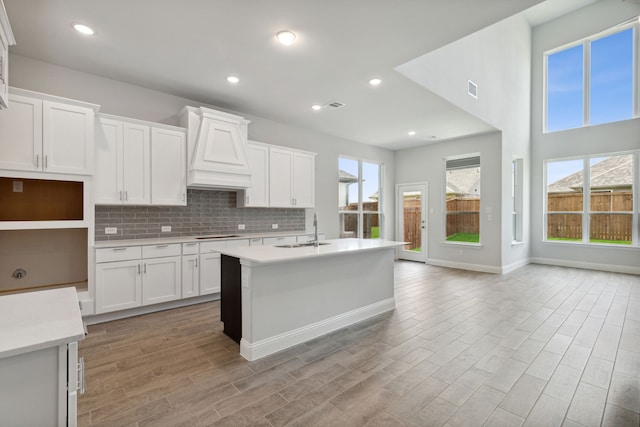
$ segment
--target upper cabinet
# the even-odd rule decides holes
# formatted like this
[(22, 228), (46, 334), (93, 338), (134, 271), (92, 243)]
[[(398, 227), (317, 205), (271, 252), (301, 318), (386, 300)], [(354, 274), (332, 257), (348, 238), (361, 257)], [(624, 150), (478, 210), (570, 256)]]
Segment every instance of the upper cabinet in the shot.
[(12, 88), (9, 95), (9, 108), (0, 112), (0, 169), (82, 175), (92, 175), (94, 167), (94, 132), (95, 114), (99, 106)]
[(8, 62), (9, 46), (14, 45), (15, 41), (9, 22), (4, 6), (1, 0), (0, 1), (0, 110), (8, 107), (8, 90), (9, 86), (8, 79)]
[(315, 153), (291, 149), (279, 146), (264, 144), (251, 141), (249, 145), (249, 157), (252, 173), (252, 186), (238, 196), (238, 205), (245, 207), (278, 207), (311, 208), (315, 206)]
[(181, 118), (181, 125), (188, 129), (187, 155), (188, 171), (187, 185), (191, 187), (230, 189), (243, 189), (251, 186), (251, 170), (249, 165), (247, 149), (247, 130), (249, 121), (239, 116), (206, 108), (184, 107)]
[(100, 114), (96, 128), (96, 171), (94, 179), (95, 185), (95, 203), (101, 205), (186, 205), (186, 136), (183, 128)]

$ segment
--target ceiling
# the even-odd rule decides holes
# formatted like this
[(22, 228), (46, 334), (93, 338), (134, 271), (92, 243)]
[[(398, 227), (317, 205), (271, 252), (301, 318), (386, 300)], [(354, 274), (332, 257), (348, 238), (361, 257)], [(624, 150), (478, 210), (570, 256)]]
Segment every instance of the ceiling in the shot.
[[(262, 117), (355, 141), (395, 150), (490, 131), (491, 127), (395, 71), (395, 67), (535, 5), (542, 3), (528, 12), (532, 23), (537, 24), (596, 0), (437, 0), (248, 0), (234, 1), (212, 0), (3, 0), (17, 43), (9, 49), (12, 53), (214, 105), (224, 109)], [(273, 35), (284, 28), (297, 33), (296, 43), (289, 47), (280, 45)], [(94, 36), (82, 36), (71, 28), (75, 22), (91, 26), (95, 31)], [(312, 111), (311, 104), (325, 105), (334, 101), (345, 104), (342, 108)], [(382, 78), (380, 86), (372, 87), (367, 83), (372, 76)], [(240, 82), (232, 86), (225, 80), (228, 75), (239, 76)]]

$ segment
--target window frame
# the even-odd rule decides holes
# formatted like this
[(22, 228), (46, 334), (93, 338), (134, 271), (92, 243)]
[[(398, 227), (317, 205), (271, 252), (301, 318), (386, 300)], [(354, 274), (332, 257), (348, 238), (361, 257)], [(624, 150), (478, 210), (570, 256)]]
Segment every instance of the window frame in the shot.
[[(481, 224), (482, 214), (481, 216), (482, 208), (482, 158), (481, 153), (476, 152), (474, 153), (466, 153), (462, 155), (449, 156), (444, 158), (442, 164), (443, 164), (442, 197), (444, 207), (442, 210), (442, 241), (444, 244), (457, 245), (461, 245), (477, 247), (482, 246), (482, 229)], [(449, 169), (446, 162), (459, 160), (476, 158), (478, 158), (478, 162), (477, 166), (468, 166), (471, 167), (478, 167), (480, 171), (480, 185), (479, 198), (480, 198), (478, 214), (478, 242), (457, 241), (447, 240), (447, 218), (448, 214), (447, 209), (447, 173)], [(455, 168), (459, 170), (463, 168)]]
[[(357, 234), (358, 238), (363, 238), (364, 232), (364, 219), (365, 215), (378, 214), (379, 232), (379, 239), (384, 239), (385, 232), (383, 208), (384, 178), (384, 163), (379, 161), (372, 160), (346, 155), (339, 154), (338, 157), (338, 170), (340, 170), (340, 159), (345, 159), (358, 162), (358, 199), (356, 211), (342, 211), (339, 204), (338, 208), (339, 222), (341, 224), (340, 216), (344, 214), (354, 215), (358, 215), (358, 227)], [(363, 163), (374, 164), (378, 166), (378, 211), (364, 210), (363, 207), (364, 203), (363, 186)]]
[[(626, 119), (615, 120), (619, 121), (632, 119), (640, 117), (640, 83), (639, 78), (640, 62), (640, 18), (636, 17), (631, 20), (604, 30), (598, 33), (547, 51), (543, 52), (543, 115), (542, 119), (543, 133), (551, 133), (615, 122), (615, 121), (600, 123), (593, 125), (590, 122), (591, 53), (591, 43), (598, 40), (629, 29), (633, 29), (632, 74), (632, 116)], [(571, 127), (562, 129), (548, 130), (548, 58), (552, 55), (575, 47), (580, 45), (583, 45), (583, 97), (582, 101), (583, 112), (583, 124), (579, 127)]]
[(514, 157), (512, 160), (512, 244), (519, 244), (524, 242), (523, 236), (524, 232), (524, 217), (524, 172), (523, 168), (524, 162), (522, 158)]
[[(586, 245), (590, 247), (612, 247), (624, 249), (628, 248), (639, 249), (640, 243), (640, 150), (630, 150), (630, 151), (590, 154), (590, 155), (548, 159), (543, 160), (543, 214), (542, 243), (557, 245)], [(631, 221), (632, 239), (630, 244), (612, 243), (596, 243), (590, 241), (591, 233), (590, 227), (592, 215), (601, 215), (606, 213), (591, 210), (591, 159), (620, 156), (632, 155), (632, 208), (630, 212), (624, 211), (617, 211), (607, 212), (610, 214), (631, 215)], [(583, 176), (582, 191), (583, 198), (581, 211), (548, 211), (548, 196), (547, 167), (548, 163), (581, 159)], [(549, 240), (547, 235), (548, 219), (548, 214), (581, 214), (582, 234), (580, 241)]]

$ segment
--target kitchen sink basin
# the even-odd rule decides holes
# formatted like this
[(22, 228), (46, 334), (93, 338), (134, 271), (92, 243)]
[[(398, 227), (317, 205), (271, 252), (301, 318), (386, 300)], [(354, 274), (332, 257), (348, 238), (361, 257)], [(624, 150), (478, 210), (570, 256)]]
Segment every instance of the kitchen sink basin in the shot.
[[(295, 243), (279, 245), (275, 245), (275, 247), (282, 248), (291, 248), (308, 247), (316, 245), (312, 242), (306, 242), (304, 243)], [(317, 244), (322, 245), (327, 245), (331, 243), (327, 242), (320, 242)]]
[(229, 238), (242, 237), (239, 235), (220, 235), (218, 236), (203, 236), (195, 237), (195, 239), (201, 240), (216, 239)]

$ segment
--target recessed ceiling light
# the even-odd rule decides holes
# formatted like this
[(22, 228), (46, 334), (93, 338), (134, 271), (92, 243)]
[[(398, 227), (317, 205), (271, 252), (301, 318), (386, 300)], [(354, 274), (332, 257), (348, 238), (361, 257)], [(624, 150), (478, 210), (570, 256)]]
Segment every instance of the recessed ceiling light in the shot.
[(416, 132), (412, 130), (413, 131), (409, 131), (408, 134), (409, 136), (413, 136), (417, 133)]
[(379, 78), (373, 78), (369, 80), (369, 84), (372, 86), (377, 86), (381, 84), (382, 80)]
[(282, 44), (286, 46), (289, 46), (293, 44), (296, 38), (296, 34), (291, 31), (286, 30), (282, 30), (276, 34), (276, 39)]
[(239, 78), (235, 76), (229, 76), (226, 79), (229, 83), (233, 84), (237, 84), (239, 82)]
[(74, 29), (82, 34), (87, 35), (92, 35), (94, 34), (94, 30), (91, 28), (85, 25), (81, 24), (74, 24), (73, 27)]
[(317, 111), (321, 110), (323, 106), (316, 104), (311, 106), (312, 110)]

